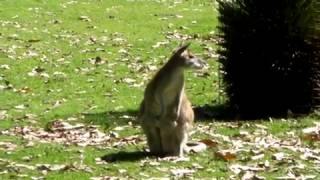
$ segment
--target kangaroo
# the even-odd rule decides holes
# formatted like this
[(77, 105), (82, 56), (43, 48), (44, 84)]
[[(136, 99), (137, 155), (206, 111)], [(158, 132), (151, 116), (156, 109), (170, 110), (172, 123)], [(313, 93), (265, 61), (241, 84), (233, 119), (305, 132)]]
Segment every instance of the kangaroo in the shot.
[(159, 156), (182, 156), (188, 139), (188, 132), (192, 126), (194, 118), (194, 113), (191, 104), (186, 95), (184, 89), (184, 70), (189, 68), (200, 69), (204, 67), (206, 63), (200, 59), (191, 54), (187, 49), (190, 43), (178, 48), (173, 54), (166, 64), (161, 68), (147, 85), (144, 95), (144, 98), (141, 103), (138, 119), (147, 138), (147, 141), (151, 154)]

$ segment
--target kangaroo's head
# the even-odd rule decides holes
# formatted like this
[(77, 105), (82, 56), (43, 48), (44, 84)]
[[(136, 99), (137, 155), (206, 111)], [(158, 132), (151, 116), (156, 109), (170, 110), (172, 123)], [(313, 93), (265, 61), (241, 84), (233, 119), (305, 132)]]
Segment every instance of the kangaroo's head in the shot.
[(202, 69), (204, 66), (205, 68), (206, 63), (202, 60), (194, 55), (189, 51), (188, 52), (188, 48), (190, 44), (191, 43), (187, 43), (187, 44), (180, 46), (175, 52), (173, 56), (176, 61), (185, 68)]

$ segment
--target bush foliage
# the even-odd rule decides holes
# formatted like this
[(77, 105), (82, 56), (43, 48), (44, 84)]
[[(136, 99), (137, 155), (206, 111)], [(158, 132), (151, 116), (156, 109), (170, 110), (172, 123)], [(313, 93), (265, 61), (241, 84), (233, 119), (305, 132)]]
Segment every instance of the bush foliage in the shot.
[[(229, 104), (239, 113), (244, 116), (256, 118), (256, 117), (269, 116), (285, 115), (289, 110), (295, 113), (303, 113), (310, 112), (313, 107), (317, 105), (314, 100), (316, 98), (314, 85), (317, 79), (315, 75), (319, 68), (314, 66), (319, 66), (315, 57), (316, 53), (315, 23), (317, 14), (315, 9), (316, 0), (231, 0), (229, 1), (219, 1), (219, 28), (221, 40), (220, 47), (220, 61), (222, 65), (223, 79), (226, 93), (228, 97)], [(310, 42), (310, 37), (314, 38)]]

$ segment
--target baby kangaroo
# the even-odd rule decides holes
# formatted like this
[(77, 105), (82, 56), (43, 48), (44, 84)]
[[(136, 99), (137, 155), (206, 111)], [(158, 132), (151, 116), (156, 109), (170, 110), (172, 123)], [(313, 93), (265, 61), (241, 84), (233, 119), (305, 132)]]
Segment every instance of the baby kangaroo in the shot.
[(183, 156), (183, 152), (188, 138), (188, 132), (192, 125), (194, 117), (194, 113), (191, 104), (184, 91), (184, 70), (188, 68), (200, 69), (204, 67), (205, 62), (191, 54), (187, 49), (190, 44), (186, 44), (178, 48), (173, 54), (169, 60), (157, 73), (149, 83), (145, 89), (144, 98), (140, 106), (139, 120), (143, 130), (146, 135), (149, 148), (152, 154), (160, 156)]

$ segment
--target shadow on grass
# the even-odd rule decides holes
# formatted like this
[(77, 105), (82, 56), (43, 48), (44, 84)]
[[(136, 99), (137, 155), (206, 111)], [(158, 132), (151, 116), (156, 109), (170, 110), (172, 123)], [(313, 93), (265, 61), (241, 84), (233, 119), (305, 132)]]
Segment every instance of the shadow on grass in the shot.
[(135, 123), (138, 112), (137, 110), (129, 110), (131, 109), (124, 111), (110, 111), (94, 113), (83, 113), (85, 121), (92, 124), (99, 125), (103, 126), (107, 128), (116, 125), (125, 125), (129, 123), (127, 122), (131, 122)]
[[(208, 121), (218, 121), (231, 122), (253, 120), (269, 119), (270, 117), (275, 118), (279, 118), (296, 117), (305, 116), (305, 114), (297, 114), (291, 115), (286, 113), (284, 114), (269, 115), (267, 114), (262, 115), (254, 112), (250, 112), (245, 114), (241, 114), (234, 109), (227, 105), (223, 104), (216, 104), (209, 105), (208, 104), (201, 106), (197, 106), (193, 108), (195, 115), (195, 122)], [(136, 119), (139, 111), (130, 109), (129, 110), (119, 111), (110, 111), (95, 113), (84, 113), (85, 121), (91, 124), (100, 125), (106, 128), (113, 127), (119, 125), (127, 125), (129, 121), (136, 125), (137, 123)]]
[[(247, 121), (251, 121), (265, 119), (269, 119), (270, 117), (275, 118), (287, 118), (289, 114), (285, 113), (281, 113), (270, 115), (272, 114), (266, 113), (260, 113), (252, 112), (240, 113), (235, 109), (223, 104), (219, 105), (206, 105), (194, 108), (195, 116), (195, 120), (198, 121), (222, 121), (226, 122)], [(305, 114), (296, 114), (293, 116), (297, 117)]]
[(242, 113), (238, 112), (235, 108), (230, 108), (232, 107), (222, 104), (220, 105), (207, 105), (196, 107), (194, 108), (195, 116), (195, 120), (198, 121), (223, 121), (228, 122), (245, 121), (266, 120), (270, 118), (280, 119), (283, 118), (299, 118), (304, 117), (310, 115), (310, 113), (304, 112), (303, 111), (299, 112), (292, 113), (291, 111), (286, 111), (278, 113), (269, 113), (267, 112), (263, 113), (257, 112), (259, 113), (253, 111), (251, 112)]
[[(83, 113), (86, 122), (91, 124), (100, 125), (106, 128), (118, 125), (125, 125), (129, 123), (127, 122), (132, 122), (133, 124), (137, 124), (136, 118), (138, 114), (137, 110), (128, 109), (130, 110), (120, 111), (110, 111), (94, 113)], [(195, 115), (195, 121), (211, 121), (215, 120), (222, 121), (234, 121), (239, 120), (239, 116), (230, 108), (229, 108), (225, 105), (206, 105), (202, 106), (198, 106), (193, 108)]]
[(225, 105), (209, 105), (207, 104), (203, 106), (198, 106), (193, 108), (195, 115), (195, 121), (211, 121), (215, 120), (222, 121), (234, 121), (238, 120), (239, 117), (238, 116), (233, 109)]
[(120, 152), (108, 154), (101, 157), (101, 160), (105, 161), (111, 163), (109, 162), (113, 162), (134, 161), (138, 161), (142, 159), (144, 159), (148, 157), (152, 157), (153, 156), (149, 153), (144, 151), (136, 151), (130, 152), (120, 151)]
[[(254, 112), (249, 112), (245, 114), (241, 114), (234, 109), (227, 105), (223, 104), (216, 104), (209, 105), (208, 104), (201, 106), (197, 106), (193, 108), (195, 115), (195, 121), (201, 122), (202, 121), (222, 121), (229, 122), (247, 120), (254, 120), (269, 119), (269, 117), (276, 118), (287, 118), (288, 116), (292, 116), (297, 117), (304, 116), (307, 114), (297, 114), (291, 115), (286, 113), (282, 114), (271, 115), (265, 114), (261, 115)], [(137, 119), (138, 112), (137, 110), (129, 109), (130, 110), (118, 111), (110, 111), (94, 113), (84, 113), (85, 121), (89, 123), (102, 126), (106, 128), (119, 125), (125, 125), (129, 123), (127, 122), (132, 122), (133, 124), (137, 124), (136, 117)]]

